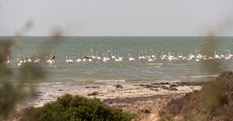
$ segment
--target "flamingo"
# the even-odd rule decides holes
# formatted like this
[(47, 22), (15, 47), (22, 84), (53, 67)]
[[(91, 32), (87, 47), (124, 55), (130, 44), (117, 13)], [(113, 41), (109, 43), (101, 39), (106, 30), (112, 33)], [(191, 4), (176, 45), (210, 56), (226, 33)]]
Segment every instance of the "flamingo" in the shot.
[(96, 56), (97, 60), (101, 60), (101, 58), (98, 54), (98, 51), (96, 51)]
[(112, 52), (111, 54), (111, 58), (114, 59), (116, 58), (115, 54), (114, 56)]
[(153, 54), (153, 49), (151, 49), (151, 58), (154, 59), (157, 57)]
[(73, 60), (69, 58), (68, 57), (67, 55), (66, 58), (66, 63), (73, 63)]
[(220, 59), (221, 57), (215, 53), (217, 52), (215, 50), (214, 52), (214, 58), (216, 59)]
[(184, 60), (185, 58), (182, 54), (181, 56), (178, 52), (178, 59)]
[(191, 53), (190, 52), (188, 60), (191, 61), (191, 60), (195, 60), (195, 56)]
[(88, 61), (91, 62), (94, 60), (91, 58), (89, 58)]
[(18, 59), (16, 59), (18, 63), (16, 64), (19, 66), (21, 66), (23, 61), (22, 61), (17, 58)]
[(128, 59), (130, 62), (135, 61), (135, 58), (131, 57), (130, 53), (129, 55), (128, 53), (129, 58)]
[(149, 56), (148, 61), (149, 62), (153, 62), (154, 61), (151, 56), (150, 58)]
[(39, 59), (37, 54), (36, 56), (36, 60), (35, 58), (34, 63), (38, 63), (36, 64), (40, 63), (40, 57)]
[(144, 57), (142, 50), (140, 55), (140, 52), (139, 55), (138, 59), (140, 60), (144, 60), (145, 59), (145, 55)]
[(27, 62), (31, 63), (32, 61), (31, 57), (29, 55), (28, 58)]
[(160, 56), (161, 60), (165, 60), (169, 57), (167, 55), (163, 54), (163, 50), (162, 49)]
[(79, 63), (82, 61), (79, 57), (78, 59), (78, 55), (77, 58), (76, 62)]
[(121, 62), (123, 61), (123, 57), (120, 56), (118, 52), (118, 61)]
[[(96, 59), (98, 57), (94, 56), (93, 51), (93, 49), (91, 49), (91, 56), (90, 56), (92, 60), (91, 61)], [(90, 60), (89, 59), (89, 61), (90, 61)]]
[[(103, 62), (106, 62), (110, 60), (107, 55), (107, 51), (106, 53), (103, 53)], [(104, 57), (104, 55), (105, 55), (105, 56)]]
[(27, 61), (24, 55), (23, 59), (23, 63), (26, 63)]
[(54, 60), (55, 56), (50, 55), (50, 57), (47, 61), (48, 64), (51, 64), (55, 62)]
[(10, 64), (11, 62), (9, 58), (9, 56), (7, 56), (7, 64)]
[(230, 50), (225, 50), (228, 51), (227, 55), (228, 56), (224, 58), (227, 60), (230, 60), (233, 56), (230, 52)]

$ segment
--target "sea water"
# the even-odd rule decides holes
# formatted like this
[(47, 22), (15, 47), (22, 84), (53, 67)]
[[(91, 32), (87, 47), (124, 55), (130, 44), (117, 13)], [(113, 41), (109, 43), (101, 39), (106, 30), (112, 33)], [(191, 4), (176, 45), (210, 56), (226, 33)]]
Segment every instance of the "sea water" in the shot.
[[(213, 78), (223, 70), (233, 70), (233, 60), (225, 60), (221, 61), (222, 64), (214, 72), (210, 73), (203, 71), (203, 63), (196, 61), (178, 60), (180, 61), (164, 61), (160, 59), (161, 53), (165, 54), (172, 53), (175, 57), (179, 54), (187, 57), (191, 54), (195, 54), (195, 52), (203, 47), (203, 37), (64, 37), (60, 38), (60, 42), (50, 44), (46, 43), (52, 38), (46, 37), (22, 37), (11, 50), (12, 50), (12, 54), (10, 58), (11, 62), (11, 68), (16, 69), (18, 68), (17, 63), (17, 58), (20, 59), (27, 58), (29, 55), (34, 57), (45, 49), (49, 52), (47, 58), (51, 55), (55, 56), (54, 63), (52, 64), (43, 64), (47, 74), (47, 78), (45, 80), (41, 80), (39, 84), (43, 86), (64, 87), (95, 85), (133, 84), (142, 83), (167, 82), (178, 81), (198, 81)], [(216, 46), (214, 49), (218, 54), (225, 54), (226, 50), (233, 51), (233, 37), (218, 37), (214, 42)], [(78, 63), (75, 61), (79, 58), (83, 60), (85, 55), (98, 55), (102, 57), (107, 55), (111, 60), (105, 63), (101, 60), (91, 62), (87, 61)], [(156, 56), (157, 60), (150, 62), (146, 60), (142, 61), (138, 59), (140, 53), (150, 55), (152, 54)], [(111, 57), (111, 55), (118, 55), (123, 57), (124, 62), (115, 62)], [(66, 56), (74, 61), (73, 63), (66, 63)], [(130, 56), (135, 58), (134, 62), (127, 61), (130, 53)]]

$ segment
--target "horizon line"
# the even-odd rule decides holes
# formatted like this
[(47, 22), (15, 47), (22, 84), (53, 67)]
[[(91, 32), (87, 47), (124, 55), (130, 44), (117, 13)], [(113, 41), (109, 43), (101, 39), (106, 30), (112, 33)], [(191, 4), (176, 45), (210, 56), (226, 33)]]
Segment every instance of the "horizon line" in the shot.
[[(63, 37), (210, 37), (208, 35), (204, 36), (205, 35), (197, 35), (199, 36), (195, 35), (185, 36), (181, 35), (173, 36), (110, 36), (112, 35), (104, 36), (85, 36), (81, 35), (83, 36), (60, 36)], [(28, 35), (30, 36), (26, 35), (28, 36), (18, 36), (20, 37), (54, 37), (52, 36), (47, 36), (49, 35), (44, 36), (36, 35)], [(225, 36), (221, 35), (222, 36), (217, 35), (213, 35), (213, 37), (233, 37), (233, 35), (229, 35)], [(0, 37), (18, 37), (16, 36), (15, 36), (9, 35), (11, 36), (3, 35), (4, 36), (0, 35)]]

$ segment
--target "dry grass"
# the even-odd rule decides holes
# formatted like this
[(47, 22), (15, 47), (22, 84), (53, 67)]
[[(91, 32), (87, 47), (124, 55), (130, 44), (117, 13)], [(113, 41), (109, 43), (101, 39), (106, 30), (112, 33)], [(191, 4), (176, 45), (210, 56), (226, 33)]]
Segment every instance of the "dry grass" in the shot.
[(190, 93), (179, 99), (170, 101), (160, 112), (161, 120), (166, 120), (172, 117), (178, 116), (182, 116), (184, 120), (188, 120), (192, 121), (199, 120), (199, 121), (204, 120), (202, 121), (211, 120), (217, 120), (232, 121), (233, 119), (233, 100), (232, 102), (233, 96), (233, 72), (229, 71), (220, 74), (215, 80), (211, 81), (203, 86), (203, 87), (200, 91), (196, 92)]

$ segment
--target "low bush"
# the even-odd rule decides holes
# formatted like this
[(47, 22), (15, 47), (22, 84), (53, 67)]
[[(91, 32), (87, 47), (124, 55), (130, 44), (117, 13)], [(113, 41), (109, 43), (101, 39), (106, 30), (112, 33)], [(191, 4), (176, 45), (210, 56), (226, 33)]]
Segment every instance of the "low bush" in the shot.
[(43, 107), (37, 108), (33, 108), (25, 110), (24, 115), (21, 120), (22, 121), (28, 121), (34, 119), (32, 120), (39, 121), (129, 121), (133, 119), (134, 115), (123, 112), (121, 110), (110, 107), (106, 105), (98, 99), (90, 99), (83, 97), (78, 96), (74, 96), (67, 94), (59, 98), (58, 98), (56, 102), (49, 103), (44, 105)]

